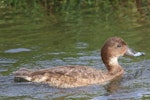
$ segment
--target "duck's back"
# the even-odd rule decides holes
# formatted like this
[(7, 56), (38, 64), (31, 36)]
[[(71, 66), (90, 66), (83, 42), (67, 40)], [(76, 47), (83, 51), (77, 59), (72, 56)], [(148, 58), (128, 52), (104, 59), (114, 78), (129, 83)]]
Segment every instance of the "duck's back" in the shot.
[(23, 79), (24, 80), (35, 82), (41, 82), (51, 84), (49, 85), (63, 88), (72, 87), (85, 86), (87, 85), (100, 83), (104, 82), (105, 78), (103, 77), (105, 77), (101, 71), (94, 68), (92, 68), (84, 66), (62, 66), (58, 67), (51, 68), (39, 70), (34, 71), (26, 69), (20, 69), (20, 70), (16, 72), (15, 77), (15, 81), (19, 81)]

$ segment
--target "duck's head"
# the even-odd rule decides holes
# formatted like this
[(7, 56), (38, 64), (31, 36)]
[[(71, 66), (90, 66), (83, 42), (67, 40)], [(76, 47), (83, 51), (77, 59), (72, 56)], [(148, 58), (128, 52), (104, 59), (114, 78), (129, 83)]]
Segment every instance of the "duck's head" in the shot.
[(128, 48), (128, 47), (124, 40), (118, 37), (112, 37), (108, 39), (107, 39), (104, 44), (101, 50), (101, 54), (103, 58), (103, 56), (112, 57), (116, 57), (123, 56), (126, 52)]
[(142, 52), (136, 52), (129, 48), (125, 41), (121, 38), (119, 37), (112, 37), (108, 39), (107, 39), (104, 44), (102, 48), (101, 49), (101, 56), (104, 63), (106, 65), (108, 70), (110, 71), (112, 66), (116, 66), (119, 65), (118, 62), (118, 57), (122, 56), (126, 54), (126, 55), (135, 56), (140, 56), (145, 54)]

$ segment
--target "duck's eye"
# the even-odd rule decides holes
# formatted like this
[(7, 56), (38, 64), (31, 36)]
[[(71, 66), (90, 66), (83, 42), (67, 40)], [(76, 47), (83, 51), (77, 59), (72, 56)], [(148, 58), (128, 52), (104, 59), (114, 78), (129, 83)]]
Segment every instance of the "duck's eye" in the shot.
[(117, 45), (118, 48), (122, 46), (121, 45)]

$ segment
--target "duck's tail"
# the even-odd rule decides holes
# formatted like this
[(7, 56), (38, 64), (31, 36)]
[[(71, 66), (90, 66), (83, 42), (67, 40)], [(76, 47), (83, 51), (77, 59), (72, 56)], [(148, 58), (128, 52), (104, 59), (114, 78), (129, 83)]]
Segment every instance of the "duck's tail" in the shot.
[(14, 76), (14, 81), (17, 82), (26, 82), (31, 81), (31, 79), (30, 74), (34, 71), (24, 68), (19, 69), (18, 71), (14, 72), (15, 78)]

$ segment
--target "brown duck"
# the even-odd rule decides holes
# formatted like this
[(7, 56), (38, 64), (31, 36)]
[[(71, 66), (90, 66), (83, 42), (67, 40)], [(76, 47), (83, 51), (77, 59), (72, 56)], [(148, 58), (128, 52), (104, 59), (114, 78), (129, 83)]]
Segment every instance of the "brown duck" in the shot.
[(142, 52), (135, 52), (128, 47), (124, 40), (119, 37), (112, 37), (108, 39), (107, 39), (101, 49), (101, 57), (108, 71), (104, 71), (98, 70), (94, 68), (91, 68), (87, 66), (78, 66), (80, 65), (74, 66), (70, 65), (66, 66), (60, 66), (51, 68), (36, 70), (32, 70), (24, 68), (21, 69), (15, 72), (15, 76), (14, 80), (18, 82), (22, 81), (39, 82), (43, 83), (47, 83), (51, 86), (53, 86), (61, 88), (67, 88), (76, 87), (85, 86), (93, 84), (103, 84), (108, 82), (114, 79), (119, 76), (122, 76), (123, 72), (124, 74), (124, 69), (119, 65), (118, 61), (118, 57), (122, 56), (125, 54), (132, 56), (140, 56), (145, 54)]

